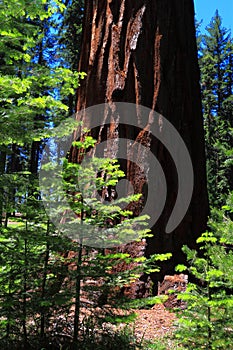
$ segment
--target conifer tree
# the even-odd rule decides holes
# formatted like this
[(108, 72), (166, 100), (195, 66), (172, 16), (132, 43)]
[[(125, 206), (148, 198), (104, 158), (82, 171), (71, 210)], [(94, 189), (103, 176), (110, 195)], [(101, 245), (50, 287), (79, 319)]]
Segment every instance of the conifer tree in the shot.
[[(233, 316), (233, 254), (232, 247), (233, 241), (232, 237), (233, 223), (231, 219), (233, 211), (233, 192), (228, 197), (226, 204), (221, 210), (213, 210), (209, 224), (212, 231), (204, 233), (198, 238), (197, 242), (200, 247), (199, 252), (190, 249), (186, 246), (184, 250), (187, 255), (190, 266), (188, 269), (191, 274), (195, 276), (198, 283), (189, 283), (186, 291), (178, 296), (183, 300), (187, 302), (187, 307), (179, 316), (179, 327), (177, 331), (177, 336), (181, 343), (185, 348), (206, 349), (225, 349), (232, 346), (233, 336), (232, 324)], [(177, 270), (182, 272), (186, 269), (182, 266), (178, 266)]]
[(198, 40), (200, 55), (199, 60), (201, 72), (202, 98), (206, 138), (207, 171), (209, 196), (211, 205), (216, 205), (221, 206), (224, 201), (229, 190), (232, 190), (232, 156), (231, 149), (233, 145), (232, 130), (232, 117), (233, 113), (232, 108), (233, 91), (232, 76), (233, 67), (232, 66), (233, 52), (232, 39), (228, 30), (222, 26), (222, 20), (217, 10), (207, 29), (207, 34), (202, 36), (202, 41)]

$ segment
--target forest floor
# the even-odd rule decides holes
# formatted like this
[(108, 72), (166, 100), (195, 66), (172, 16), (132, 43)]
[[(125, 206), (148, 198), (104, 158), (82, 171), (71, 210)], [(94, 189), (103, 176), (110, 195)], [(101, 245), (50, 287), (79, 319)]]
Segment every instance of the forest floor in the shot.
[[(119, 317), (130, 315), (134, 315), (132, 322), (127, 323), (131, 330), (133, 328), (134, 336), (138, 339), (139, 343), (142, 339), (148, 341), (159, 340), (168, 335), (172, 335), (176, 328), (174, 323), (177, 319), (175, 309), (181, 311), (186, 307), (185, 303), (177, 299), (177, 292), (185, 290), (187, 283), (187, 277), (184, 275), (175, 275), (173, 276), (165, 276), (164, 280), (159, 287), (159, 295), (167, 297), (166, 301), (149, 306), (130, 309), (124, 310), (111, 308), (110, 306), (106, 305), (100, 308), (95, 309), (94, 314), (98, 317), (104, 317), (106, 314), (121, 318)], [(83, 299), (81, 297), (81, 301), (89, 303), (90, 307), (81, 308), (82, 319), (89, 316), (91, 318), (93, 315), (91, 308), (92, 301)], [(113, 330), (122, 329), (126, 326), (126, 323), (119, 321), (115, 325), (110, 323), (106, 322), (105, 327)], [(171, 290), (175, 292), (171, 294), (169, 291)]]
[(163, 337), (168, 334), (171, 334), (175, 327), (173, 324), (176, 318), (175, 313), (167, 310), (163, 304), (156, 304), (150, 309), (143, 309), (135, 310), (136, 314), (138, 315), (135, 321), (135, 329), (134, 327), (136, 337), (140, 340), (142, 337), (147, 340), (159, 339)]
[[(163, 282), (159, 284), (159, 288), (158, 293), (161, 296), (166, 296), (167, 300), (162, 303), (156, 304), (149, 308), (143, 309), (137, 309), (133, 311), (138, 315), (134, 323), (134, 329), (136, 337), (140, 340), (142, 337), (146, 340), (150, 340), (162, 338), (166, 335), (171, 334), (175, 329), (174, 321), (176, 321), (177, 317), (175, 311), (181, 311), (186, 307), (186, 303), (182, 301), (177, 299), (177, 292), (185, 291), (188, 282), (187, 275), (180, 274), (180, 275), (169, 276), (165, 276)], [(170, 293), (172, 289), (173, 293)]]

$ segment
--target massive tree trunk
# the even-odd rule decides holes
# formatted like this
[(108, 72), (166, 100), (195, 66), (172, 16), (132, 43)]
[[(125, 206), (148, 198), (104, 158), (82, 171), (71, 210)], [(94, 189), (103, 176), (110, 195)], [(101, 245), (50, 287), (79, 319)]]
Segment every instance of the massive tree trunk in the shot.
[[(190, 154), (193, 163), (194, 175), (194, 189), (191, 203), (185, 217), (177, 228), (171, 233), (166, 233), (165, 228), (174, 205), (177, 194), (177, 175), (176, 168), (164, 145), (154, 138), (150, 138), (148, 131), (148, 126), (142, 131), (140, 123), (140, 115), (135, 122), (140, 128), (131, 128), (121, 124), (121, 120), (114, 120), (114, 115), (103, 115), (103, 123), (105, 127), (92, 130), (93, 135), (100, 142), (108, 137), (123, 137), (141, 142), (152, 150), (162, 167), (166, 177), (167, 187), (167, 198), (165, 207), (161, 216), (152, 229), (154, 236), (148, 240), (146, 251), (147, 255), (157, 252), (172, 252), (174, 257), (162, 266), (161, 275), (172, 272), (177, 263), (184, 260), (180, 249), (184, 243), (194, 248), (196, 239), (206, 227), (208, 205), (206, 183), (203, 126), (199, 82), (199, 74), (195, 33), (193, 0), (97, 0), (95, 1), (86, 1), (83, 34), (83, 42), (79, 69), (86, 72), (87, 76), (78, 91), (77, 111), (87, 107), (106, 102), (113, 106), (115, 102), (127, 102), (145, 106), (159, 113), (173, 124), (185, 142)], [(134, 186), (135, 193), (145, 191), (145, 179), (137, 167), (129, 162), (121, 162), (128, 178)], [(74, 149), (71, 160), (76, 161), (77, 155)], [(155, 123), (161, 122), (155, 119)]]

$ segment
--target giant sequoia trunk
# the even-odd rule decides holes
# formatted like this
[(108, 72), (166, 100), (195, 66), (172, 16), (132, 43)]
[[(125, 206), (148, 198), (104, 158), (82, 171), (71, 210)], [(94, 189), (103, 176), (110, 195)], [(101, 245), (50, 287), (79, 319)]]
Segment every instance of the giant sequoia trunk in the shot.
[[(165, 207), (160, 218), (152, 229), (155, 237), (148, 239), (146, 251), (148, 255), (157, 252), (172, 252), (174, 257), (162, 266), (161, 275), (172, 272), (176, 264), (184, 259), (180, 250), (184, 243), (194, 247), (197, 236), (206, 228), (208, 207), (205, 168), (204, 142), (199, 84), (199, 74), (195, 33), (193, 0), (98, 0), (94, 1), (86, 1), (83, 34), (83, 42), (79, 70), (87, 72), (87, 76), (78, 91), (77, 111), (98, 104), (107, 102), (113, 108), (115, 102), (127, 102), (145, 106), (159, 113), (173, 124), (185, 142), (192, 158), (194, 173), (194, 189), (191, 203), (185, 217), (177, 228), (170, 234), (165, 233), (165, 228), (175, 202), (177, 194), (177, 177), (176, 168), (164, 145), (154, 138), (149, 137), (148, 126), (142, 131), (140, 124), (140, 115), (136, 121), (139, 128), (131, 128), (121, 124), (121, 120), (114, 120), (114, 113), (107, 111), (108, 115), (103, 115), (103, 123), (105, 127), (92, 130), (93, 135), (100, 142), (106, 138), (123, 137), (141, 142), (152, 150), (162, 166), (166, 177), (167, 187), (167, 198)], [(146, 191), (145, 178), (137, 167), (129, 162), (122, 162), (122, 166), (128, 178), (134, 186), (135, 193)], [(73, 149), (72, 160), (76, 161), (77, 154)], [(117, 150), (113, 156), (117, 156)]]

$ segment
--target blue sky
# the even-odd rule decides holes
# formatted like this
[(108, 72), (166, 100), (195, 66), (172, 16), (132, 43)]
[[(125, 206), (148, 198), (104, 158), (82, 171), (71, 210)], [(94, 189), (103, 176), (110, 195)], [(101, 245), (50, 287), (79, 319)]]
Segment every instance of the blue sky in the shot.
[(208, 24), (209, 24), (212, 17), (214, 16), (216, 9), (218, 9), (219, 13), (222, 18), (222, 20), (223, 26), (227, 28), (227, 29), (231, 29), (231, 33), (233, 34), (233, 0), (194, 0), (195, 9), (196, 15), (197, 20), (199, 21), (203, 18), (203, 23), (201, 29), (202, 32)]

